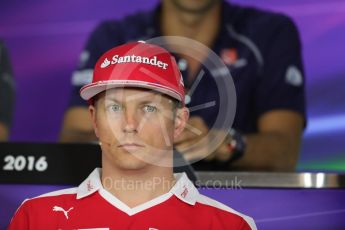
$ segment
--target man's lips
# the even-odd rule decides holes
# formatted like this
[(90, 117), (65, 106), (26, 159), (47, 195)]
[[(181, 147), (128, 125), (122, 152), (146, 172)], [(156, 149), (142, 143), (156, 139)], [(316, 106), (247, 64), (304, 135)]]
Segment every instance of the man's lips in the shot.
[(144, 147), (144, 146), (137, 143), (125, 143), (118, 145), (119, 148), (134, 149), (140, 148)]

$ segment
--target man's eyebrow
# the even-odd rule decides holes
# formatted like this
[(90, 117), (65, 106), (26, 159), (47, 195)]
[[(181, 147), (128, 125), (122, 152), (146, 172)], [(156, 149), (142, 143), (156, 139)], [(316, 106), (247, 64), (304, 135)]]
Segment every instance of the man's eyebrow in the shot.
[[(146, 98), (141, 101), (140, 99), (138, 100), (137, 100), (139, 105), (148, 104), (161, 104), (161, 100), (158, 100), (154, 98), (150, 99), (146, 99)], [(113, 97), (107, 97), (106, 96), (105, 101), (109, 101), (114, 102), (120, 104), (124, 103), (122, 102), (117, 99)], [(129, 100), (126, 102), (131, 102), (131, 100)]]
[[(144, 98), (150, 97), (154, 97), (154, 99), (157, 95), (156, 92), (152, 91), (145, 91), (131, 95), (127, 98), (129, 98), (129, 100), (134, 100)], [(155, 95), (152, 95), (153, 94)]]
[(142, 105), (143, 104), (161, 104), (160, 101), (154, 100), (145, 100), (138, 103)]
[(108, 101), (113, 102), (120, 104), (121, 104), (121, 102), (115, 98), (111, 97), (106, 97), (105, 100), (106, 103), (107, 101), (110, 102)]

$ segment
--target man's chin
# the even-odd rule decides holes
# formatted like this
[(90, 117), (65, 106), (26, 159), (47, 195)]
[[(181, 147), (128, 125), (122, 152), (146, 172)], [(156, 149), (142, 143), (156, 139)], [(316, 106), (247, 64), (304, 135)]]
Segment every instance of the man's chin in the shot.
[(192, 0), (189, 3), (184, 0), (173, 0), (172, 3), (182, 12), (197, 14), (205, 13), (206, 12), (212, 8), (215, 5), (219, 3), (219, 0), (210, 0), (198, 1), (194, 1), (195, 3), (194, 5)]
[(121, 169), (132, 170), (137, 170), (142, 169), (148, 166), (150, 162), (146, 162), (142, 155), (143, 153), (123, 150), (123, 151), (117, 153), (116, 162), (113, 163), (116, 163)]
[(138, 163), (131, 162), (130, 164), (121, 162), (122, 163), (117, 164), (118, 166), (121, 170), (130, 171), (135, 171), (142, 170), (148, 167), (148, 164), (144, 162), (136, 162)]
[(152, 152), (147, 150), (143, 151), (142, 149), (138, 150), (132, 150), (128, 151), (128, 149), (122, 149), (116, 149), (116, 151), (111, 151), (110, 158), (112, 162), (120, 168), (123, 169), (133, 170), (137, 170), (145, 168), (152, 166), (159, 166), (172, 167), (171, 163), (171, 159), (166, 157), (172, 155), (168, 153), (172, 151), (161, 151), (163, 152), (156, 151), (156, 155), (152, 155)]

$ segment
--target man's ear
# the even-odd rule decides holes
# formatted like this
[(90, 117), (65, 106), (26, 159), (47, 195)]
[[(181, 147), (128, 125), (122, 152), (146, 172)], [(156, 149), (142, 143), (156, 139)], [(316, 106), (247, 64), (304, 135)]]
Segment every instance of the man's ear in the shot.
[(92, 124), (95, 134), (97, 138), (99, 137), (98, 132), (97, 124), (96, 119), (97, 121), (96, 114), (96, 109), (94, 105), (89, 105), (89, 107), (88, 107), (91, 117)]
[(175, 120), (174, 125), (174, 139), (176, 139), (183, 131), (186, 126), (187, 122), (189, 118), (189, 112), (188, 108), (184, 107), (182, 108), (178, 108), (176, 112)]

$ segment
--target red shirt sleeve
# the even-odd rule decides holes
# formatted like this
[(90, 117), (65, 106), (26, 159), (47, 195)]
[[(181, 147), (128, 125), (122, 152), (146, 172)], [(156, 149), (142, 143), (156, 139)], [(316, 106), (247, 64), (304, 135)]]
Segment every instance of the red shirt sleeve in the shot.
[(29, 224), (28, 207), (27, 202), (23, 201), (25, 202), (18, 208), (16, 212), (12, 218), (10, 223), (8, 227), (8, 230), (22, 230), (29, 229)]

